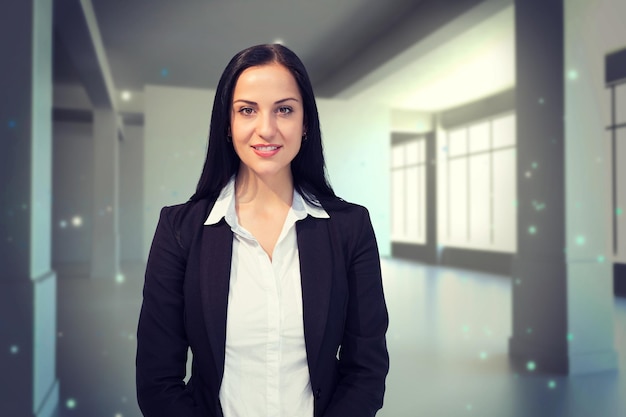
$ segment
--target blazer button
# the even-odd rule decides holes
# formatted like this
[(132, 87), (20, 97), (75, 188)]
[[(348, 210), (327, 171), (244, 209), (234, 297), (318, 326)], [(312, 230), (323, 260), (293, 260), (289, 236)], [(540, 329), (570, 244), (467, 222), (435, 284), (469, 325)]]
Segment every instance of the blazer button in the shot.
[(318, 400), (320, 399), (321, 395), (321, 389), (318, 388), (315, 392), (315, 399)]

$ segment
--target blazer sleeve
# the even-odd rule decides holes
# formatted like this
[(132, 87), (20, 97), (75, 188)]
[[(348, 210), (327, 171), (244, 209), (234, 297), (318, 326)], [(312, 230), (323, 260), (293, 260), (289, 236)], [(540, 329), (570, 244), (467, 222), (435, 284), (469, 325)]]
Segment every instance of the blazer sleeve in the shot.
[(388, 326), (388, 315), (383, 290), (379, 254), (372, 225), (367, 210), (361, 207), (362, 213), (357, 222), (350, 222), (353, 228), (346, 234), (352, 237), (347, 245), (348, 249), (344, 254), (347, 262), (349, 295), (344, 333), (340, 350), (338, 363), (340, 378), (333, 397), (323, 417), (339, 417), (352, 416), (365, 417), (374, 416), (382, 406), (385, 387), (385, 380), (389, 367), (389, 358), (386, 343), (386, 333)]
[(186, 373), (186, 367), (188, 344), (184, 323), (183, 283), (186, 265), (185, 253), (174, 235), (171, 219), (173, 208), (166, 207), (161, 210), (160, 217), (150, 251), (146, 269), (143, 297), (137, 332), (136, 379), (138, 404), (145, 417), (194, 416), (196, 412), (193, 398), (183, 379)]

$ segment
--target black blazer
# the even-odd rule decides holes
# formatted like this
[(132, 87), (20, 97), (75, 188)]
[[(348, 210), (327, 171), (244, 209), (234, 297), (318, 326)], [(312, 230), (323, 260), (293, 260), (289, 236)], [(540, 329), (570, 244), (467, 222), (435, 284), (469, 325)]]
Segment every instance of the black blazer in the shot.
[[(204, 222), (213, 205), (213, 201), (202, 200), (162, 209), (147, 264), (137, 339), (136, 378), (139, 405), (145, 417), (222, 417), (218, 393), (224, 370), (227, 307), (233, 236), (231, 229), (223, 219), (215, 225), (205, 226)], [(310, 216), (296, 223), (302, 286), (305, 343), (316, 417), (373, 417), (382, 406), (386, 375), (389, 367), (385, 336), (388, 325), (388, 316), (383, 292), (378, 251), (368, 212), (364, 207), (337, 200), (331, 204), (322, 204), (331, 218), (321, 219)], [(193, 354), (191, 378), (188, 383), (184, 383), (188, 346)]]

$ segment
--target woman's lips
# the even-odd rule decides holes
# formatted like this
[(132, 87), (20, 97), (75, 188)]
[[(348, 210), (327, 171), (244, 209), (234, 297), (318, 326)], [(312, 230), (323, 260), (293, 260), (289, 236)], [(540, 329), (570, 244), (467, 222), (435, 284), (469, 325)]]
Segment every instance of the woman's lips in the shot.
[(255, 153), (256, 154), (262, 157), (270, 157), (276, 154), (280, 150), (281, 146), (275, 145), (253, 145), (252, 147)]

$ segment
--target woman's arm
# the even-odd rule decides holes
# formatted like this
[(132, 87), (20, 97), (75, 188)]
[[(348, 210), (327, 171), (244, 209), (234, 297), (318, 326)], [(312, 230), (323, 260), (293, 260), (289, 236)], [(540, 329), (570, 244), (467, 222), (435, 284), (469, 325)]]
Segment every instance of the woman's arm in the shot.
[(379, 255), (372, 225), (366, 209), (362, 209), (362, 214), (358, 222), (353, 223), (352, 238), (348, 245), (349, 249), (344, 255), (348, 258), (348, 283), (349, 297), (347, 309), (345, 329), (339, 356), (339, 366), (340, 380), (324, 417), (339, 417), (352, 416), (365, 417), (374, 416), (382, 406), (385, 387), (385, 380), (389, 367), (389, 361), (385, 336), (388, 325), (388, 315), (383, 292)]
[(144, 417), (179, 417), (194, 416), (196, 412), (193, 399), (183, 380), (185, 376), (188, 346), (184, 323), (183, 283), (186, 265), (186, 255), (175, 238), (171, 221), (173, 207), (162, 209), (150, 252), (146, 270), (142, 304), (137, 334), (136, 377), (138, 403)]

